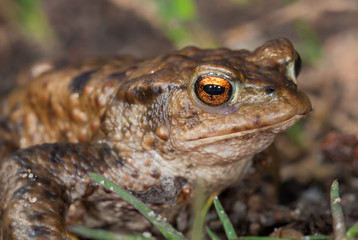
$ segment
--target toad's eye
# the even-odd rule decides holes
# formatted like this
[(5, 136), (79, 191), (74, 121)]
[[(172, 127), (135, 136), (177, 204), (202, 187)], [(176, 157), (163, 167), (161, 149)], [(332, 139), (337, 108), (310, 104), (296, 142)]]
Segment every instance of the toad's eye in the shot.
[(224, 78), (217, 76), (201, 76), (197, 78), (197, 79), (194, 86), (196, 95), (200, 100), (206, 104), (213, 106), (217, 106), (222, 104), (226, 102), (230, 99), (232, 92), (232, 86), (230, 82)]

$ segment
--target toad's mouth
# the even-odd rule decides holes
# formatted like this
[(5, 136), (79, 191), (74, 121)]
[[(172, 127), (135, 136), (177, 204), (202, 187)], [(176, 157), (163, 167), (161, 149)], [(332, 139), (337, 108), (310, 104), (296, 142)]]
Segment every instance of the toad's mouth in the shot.
[(312, 110), (312, 106), (307, 96), (302, 92), (298, 90), (293, 97), (282, 97), (276, 101), (269, 102), (267, 106), (263, 106), (261, 102), (243, 105), (235, 112), (230, 116), (221, 118), (205, 119), (199, 124), (192, 128), (183, 128), (171, 136), (172, 144), (183, 149), (188, 149), (188, 150), (206, 145), (212, 145), (216, 143), (227, 144), (228, 140), (239, 139), (248, 140), (254, 137), (261, 141), (265, 137), (272, 139), (277, 133), (285, 131), (299, 120), (305, 117)]
[(220, 131), (213, 135), (207, 137), (186, 139), (182, 141), (183, 144), (188, 145), (192, 147), (196, 147), (209, 144), (227, 140), (235, 138), (239, 138), (259, 134), (263, 132), (270, 133), (274, 135), (278, 133), (286, 130), (293, 125), (299, 120), (305, 117), (307, 114), (297, 114), (287, 119), (270, 125), (257, 128), (250, 129), (242, 131), (237, 130), (233, 129), (227, 129), (224, 131)]

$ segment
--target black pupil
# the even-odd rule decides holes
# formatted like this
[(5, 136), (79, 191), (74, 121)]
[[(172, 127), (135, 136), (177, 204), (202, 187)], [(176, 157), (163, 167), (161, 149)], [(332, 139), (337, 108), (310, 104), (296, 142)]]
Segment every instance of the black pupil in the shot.
[(203, 86), (203, 89), (207, 94), (212, 95), (220, 95), (224, 93), (225, 92), (225, 88), (219, 85), (211, 84), (207, 84)]

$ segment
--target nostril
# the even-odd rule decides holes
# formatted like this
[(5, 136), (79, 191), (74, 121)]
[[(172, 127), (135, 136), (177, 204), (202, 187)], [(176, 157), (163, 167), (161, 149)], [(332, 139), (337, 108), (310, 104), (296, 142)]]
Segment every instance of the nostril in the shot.
[(275, 88), (272, 86), (267, 86), (267, 88), (266, 86), (264, 90), (266, 94), (271, 95), (275, 92)]

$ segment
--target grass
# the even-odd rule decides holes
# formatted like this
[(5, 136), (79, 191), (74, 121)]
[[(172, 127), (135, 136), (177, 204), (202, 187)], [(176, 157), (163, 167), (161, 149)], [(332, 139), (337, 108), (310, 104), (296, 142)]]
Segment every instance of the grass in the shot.
[(114, 192), (120, 196), (126, 201), (132, 205), (149, 221), (163, 234), (163, 236), (170, 240), (184, 240), (185, 238), (182, 233), (179, 232), (173, 227), (168, 223), (162, 220), (160, 216), (156, 214), (140, 200), (132, 196), (132, 195), (108, 180), (100, 176), (95, 174), (89, 175), (97, 182), (101, 184), (108, 189)]
[(358, 222), (356, 223), (347, 230), (346, 231), (346, 226), (344, 218), (343, 210), (341, 204), (341, 199), (339, 195), (339, 185), (337, 180), (336, 180), (332, 183), (331, 190), (331, 208), (333, 220), (333, 227), (335, 236), (334, 240), (354, 240), (358, 233)]
[[(166, 239), (173, 240), (186, 240), (187, 238), (168, 223), (161, 219), (161, 217), (155, 214), (151, 209), (138, 199), (137, 199), (123, 189), (106, 179), (96, 174), (89, 175), (97, 182), (101, 184), (106, 188), (116, 193), (133, 206), (159, 230)], [(290, 240), (287, 238), (282, 238), (262, 237), (256, 236), (238, 237), (233, 226), (223, 208), (217, 196), (212, 194), (205, 202), (202, 198), (199, 202), (203, 203), (196, 217), (199, 220), (194, 220), (194, 227), (193, 232), (195, 232), (195, 229), (200, 229), (197, 233), (192, 233), (192, 239), (203, 239), (204, 231), (205, 215), (213, 202), (216, 210), (216, 211), (222, 223), (228, 240)], [(333, 228), (334, 236), (334, 240), (354, 240), (354, 238), (358, 233), (358, 223), (355, 224), (346, 231), (342, 207), (340, 203), (338, 180), (336, 180), (332, 183), (331, 190), (331, 207), (333, 220), (334, 224)], [(110, 240), (154, 240), (155, 238), (138, 233), (134, 233), (131, 235), (119, 234), (101, 230), (97, 230), (78, 227), (74, 227), (70, 230), (83, 236), (95, 239)], [(322, 235), (314, 235), (312, 236), (306, 236), (301, 239), (305, 240), (332, 239), (331, 237)], [(207, 227), (206, 228), (206, 232), (211, 240), (220, 240), (219, 236)], [(200, 194), (201, 196), (205, 196), (205, 194)]]
[(217, 196), (215, 196), (214, 199), (214, 204), (216, 211), (217, 212), (222, 223), (228, 240), (234, 240), (238, 238), (236, 234), (232, 224), (226, 213), (223, 208), (220, 202), (219, 201)]
[(4, 1), (0, 6), (4, 8), (3, 11), (8, 18), (17, 28), (22, 34), (22, 35), (39, 43), (45, 46), (48, 46), (55, 42), (55, 38), (54, 33), (52, 29), (42, 8), (41, 1), (37, 0), (16, 0), (12, 1)]

